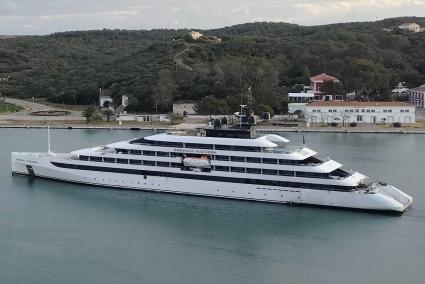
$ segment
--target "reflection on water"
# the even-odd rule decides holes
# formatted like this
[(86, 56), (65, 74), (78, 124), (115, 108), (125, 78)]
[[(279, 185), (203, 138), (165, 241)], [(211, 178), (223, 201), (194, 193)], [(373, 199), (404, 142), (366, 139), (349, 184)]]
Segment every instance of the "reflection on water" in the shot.
[[(239, 201), (110, 189), (23, 177), (11, 177), (10, 172), (10, 151), (39, 151), (46, 148), (45, 132), (38, 130), (1, 129), (0, 174), (1, 183), (0, 198), (0, 283), (33, 283), (35, 278), (40, 283), (242, 283), (421, 283), (425, 250), (423, 239), (425, 232), (425, 198), (420, 180), (425, 153), (418, 151), (425, 141), (425, 136), (372, 134), (305, 134), (308, 145), (319, 152), (322, 157), (330, 156), (346, 166), (395, 184), (415, 198), (413, 208), (401, 217), (310, 207), (300, 207)], [(149, 133), (111, 130), (52, 130), (53, 149), (67, 151), (142, 136)], [(283, 135), (294, 141), (293, 145), (300, 144), (300, 134), (289, 133)]]

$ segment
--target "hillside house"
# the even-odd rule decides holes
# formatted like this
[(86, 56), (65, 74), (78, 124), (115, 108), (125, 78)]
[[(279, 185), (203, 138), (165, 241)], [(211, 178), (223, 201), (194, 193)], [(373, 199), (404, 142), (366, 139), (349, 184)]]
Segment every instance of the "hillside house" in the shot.
[(421, 30), (420, 25), (415, 23), (404, 23), (399, 26), (399, 29), (401, 29), (413, 32), (420, 32)]

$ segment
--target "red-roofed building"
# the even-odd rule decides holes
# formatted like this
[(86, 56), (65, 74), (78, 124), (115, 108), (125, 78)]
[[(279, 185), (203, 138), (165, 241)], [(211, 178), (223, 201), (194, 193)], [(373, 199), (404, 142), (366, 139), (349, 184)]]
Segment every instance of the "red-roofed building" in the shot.
[(288, 93), (288, 113), (295, 113), (301, 115), (305, 112), (305, 105), (312, 101), (328, 101), (343, 100), (343, 96), (337, 95), (330, 95), (324, 96), (321, 90), (323, 83), (327, 81), (331, 81), (335, 83), (341, 82), (336, 78), (325, 73), (320, 74), (310, 78), (310, 87), (306, 86), (304, 87), (304, 91), (301, 93)]
[[(310, 78), (311, 90), (316, 94), (321, 94), (321, 88), (324, 82), (327, 81), (331, 81), (335, 83), (339, 83), (340, 81), (336, 78), (332, 76), (325, 74), (327, 73), (323, 73), (318, 75), (317, 75)], [(318, 100), (322, 100), (324, 98), (322, 98)]]

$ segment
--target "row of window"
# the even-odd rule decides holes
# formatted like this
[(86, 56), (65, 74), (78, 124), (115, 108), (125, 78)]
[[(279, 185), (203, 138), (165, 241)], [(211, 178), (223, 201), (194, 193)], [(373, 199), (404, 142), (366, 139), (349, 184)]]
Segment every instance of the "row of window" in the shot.
[[(308, 158), (305, 160), (296, 160), (278, 159), (270, 158), (248, 157), (233, 156), (217, 155), (211, 155), (211, 159), (219, 161), (243, 162), (250, 163), (276, 164), (285, 165), (298, 165), (313, 164), (322, 163), (319, 159), (312, 157)], [(116, 149), (116, 153), (122, 154), (141, 155), (147, 156), (170, 157), (181, 157), (185, 154), (180, 153), (168, 152), (137, 150), (120, 149)], [(102, 157), (92, 157), (94, 162), (102, 161), (97, 159), (102, 159)], [(80, 156), (80, 159), (86, 161), (88, 160), (88, 156)], [(190, 154), (186, 154), (187, 156), (191, 156)]]
[[(319, 178), (330, 178), (329, 174), (295, 171), (290, 171), (270, 169), (252, 168), (239, 167), (217, 166), (212, 166), (212, 170), (218, 171), (229, 172), (244, 173), (257, 174), (274, 175), (298, 177)], [(124, 164), (149, 166), (166, 167), (182, 168), (184, 166), (180, 163), (167, 162), (159, 161), (142, 160), (132, 159), (112, 158), (104, 157), (86, 156), (80, 155), (78, 160), (96, 162)]]
[(108, 172), (137, 175), (148, 176), (158, 176), (176, 178), (199, 180), (203, 180), (221, 182), (262, 185), (296, 188), (303, 188), (332, 191), (352, 191), (356, 187), (340, 186), (319, 184), (288, 182), (273, 180), (252, 179), (244, 178), (229, 177), (206, 175), (198, 175), (186, 173), (178, 173), (159, 171), (151, 171), (131, 169), (119, 168), (103, 167), (71, 164), (52, 162), (52, 164), (58, 167), (72, 169), (103, 172)]
[(178, 163), (168, 162), (156, 161), (144, 160), (130, 159), (114, 158), (102, 157), (88, 156), (80, 155), (78, 160), (87, 161), (97, 162), (110, 163), (126, 164), (135, 165), (155, 166), (162, 167), (171, 167), (180, 168), (182, 164)]
[(262, 151), (262, 147), (248, 146), (224, 145), (213, 144), (193, 143), (169, 142), (157, 141), (149, 140), (142, 138), (130, 141), (130, 144), (136, 144), (154, 146), (165, 147), (184, 148), (197, 149), (220, 150), (235, 151), (258, 152)]
[[(356, 112), (356, 113), (363, 112), (370, 113), (374, 113), (377, 111), (374, 109), (345, 109), (344, 112), (348, 113), (349, 112), (351, 113)], [(391, 109), (383, 109), (382, 111), (385, 113), (391, 113), (394, 111)], [(321, 111), (321, 109), (313, 109), (312, 112), (315, 113), (320, 113)], [(328, 112), (330, 113), (334, 112), (333, 113), (337, 112), (337, 109), (328, 109)], [(402, 112), (409, 112), (409, 109), (403, 109), (399, 111)]]

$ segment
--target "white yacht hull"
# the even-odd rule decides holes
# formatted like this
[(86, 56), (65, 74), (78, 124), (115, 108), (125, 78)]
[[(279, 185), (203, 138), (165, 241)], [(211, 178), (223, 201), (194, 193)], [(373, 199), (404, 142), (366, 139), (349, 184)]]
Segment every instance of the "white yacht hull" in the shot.
[(57, 167), (51, 162), (70, 162), (69, 155), (64, 159), (60, 154), (52, 155), (41, 153), (21, 153), (15, 152), (11, 154), (12, 164), (12, 173), (16, 175), (30, 175), (64, 181), (100, 186), (129, 189), (195, 195), (257, 201), (280, 203), (306, 204), (368, 210), (374, 210), (403, 212), (412, 204), (412, 198), (391, 185), (381, 185), (372, 193), (365, 191), (358, 191), (348, 192), (299, 188), (289, 188), (285, 187), (235, 183), (190, 179), (155, 176), (92, 171)]

